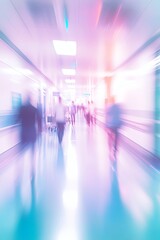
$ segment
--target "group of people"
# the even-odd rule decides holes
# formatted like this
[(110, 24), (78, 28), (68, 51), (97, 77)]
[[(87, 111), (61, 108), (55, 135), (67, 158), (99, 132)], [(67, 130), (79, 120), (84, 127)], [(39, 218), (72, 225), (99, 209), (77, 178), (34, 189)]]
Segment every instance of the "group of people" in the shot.
[[(29, 95), (24, 105), (20, 109), (18, 115), (18, 119), (21, 123), (21, 142), (23, 147), (28, 146), (26, 145), (31, 145), (34, 153), (35, 144), (37, 137), (37, 135), (41, 133), (42, 129), (42, 115), (40, 110), (32, 105)], [(114, 156), (116, 154), (118, 141), (118, 133), (121, 126), (122, 125), (121, 114), (122, 113), (121, 108), (118, 104), (115, 103), (115, 99), (112, 97), (107, 105), (105, 113), (106, 118), (105, 123), (108, 135), (108, 144), (109, 150), (113, 149)], [(56, 123), (57, 133), (59, 144), (61, 144), (63, 139), (64, 132), (66, 120), (66, 107), (63, 103), (61, 97), (58, 98), (58, 103), (55, 105), (53, 113)], [(93, 101), (87, 103), (87, 107), (83, 109), (86, 120), (88, 125), (91, 123), (96, 123), (95, 112)], [(75, 121), (76, 107), (73, 101), (70, 107), (70, 112), (71, 124), (74, 125)]]

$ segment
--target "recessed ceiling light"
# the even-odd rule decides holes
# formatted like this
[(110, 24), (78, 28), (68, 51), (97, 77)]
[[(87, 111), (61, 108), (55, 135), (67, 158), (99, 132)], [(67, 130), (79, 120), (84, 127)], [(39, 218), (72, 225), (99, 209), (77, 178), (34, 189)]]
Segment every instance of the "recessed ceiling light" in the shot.
[(65, 75), (72, 75), (72, 76), (76, 74), (76, 73), (75, 69), (62, 69), (62, 73)]
[(56, 54), (59, 55), (64, 55), (75, 56), (76, 54), (77, 49), (77, 45), (75, 41), (67, 41), (53, 40), (53, 44), (55, 49)]

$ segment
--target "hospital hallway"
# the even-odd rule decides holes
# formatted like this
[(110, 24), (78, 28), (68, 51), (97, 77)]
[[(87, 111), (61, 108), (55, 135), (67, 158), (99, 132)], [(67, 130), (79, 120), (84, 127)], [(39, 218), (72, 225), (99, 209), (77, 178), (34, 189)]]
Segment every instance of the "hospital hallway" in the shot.
[[(160, 0), (7, 0), (0, 0), (0, 240), (160, 240)], [(115, 139), (115, 144), (111, 144), (111, 139)], [(61, 139), (64, 129), (64, 134), (62, 143)]]
[(35, 157), (35, 175), (31, 171), (31, 163), (33, 163), (33, 156), (29, 150), (19, 154), (17, 149), (12, 149), (12, 153), (7, 153), (1, 162), (0, 171), (0, 239), (3, 240), (101, 240), (115, 240), (119, 239), (126, 240), (156, 240), (160, 239), (160, 175), (158, 170), (143, 161), (142, 156), (135, 154), (120, 140), (116, 164), (111, 163), (108, 157), (107, 140), (107, 135), (103, 128), (97, 125), (88, 126), (80, 113), (77, 117), (75, 127), (70, 124), (66, 125), (64, 137), (61, 147), (58, 143), (56, 132), (43, 132), (41, 138), (37, 141)]

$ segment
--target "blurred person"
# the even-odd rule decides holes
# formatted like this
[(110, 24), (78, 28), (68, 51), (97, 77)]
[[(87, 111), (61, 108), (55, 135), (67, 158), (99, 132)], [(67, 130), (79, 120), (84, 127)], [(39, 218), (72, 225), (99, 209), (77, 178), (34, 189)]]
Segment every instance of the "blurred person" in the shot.
[(86, 117), (87, 124), (90, 126), (91, 115), (90, 112), (91, 111), (90, 106), (90, 101), (88, 101), (88, 103), (86, 107), (85, 117)]
[(37, 117), (38, 115), (37, 121), (38, 119), (38, 131), (39, 135), (41, 132), (42, 134), (43, 128), (42, 124), (43, 126), (42, 121), (42, 104), (37, 104), (37, 109), (38, 113)]
[(110, 153), (110, 159), (116, 160), (116, 155), (118, 144), (119, 130), (122, 125), (122, 122), (121, 117), (122, 111), (120, 105), (115, 102), (115, 98), (113, 97), (112, 96), (110, 102), (106, 108), (106, 124), (108, 136), (108, 145)]
[(92, 124), (96, 123), (95, 112), (95, 107), (93, 101), (91, 101), (90, 108), (90, 120)]
[(41, 123), (41, 114), (39, 110), (31, 104), (31, 97), (32, 96), (28, 95), (25, 103), (20, 107), (18, 115), (18, 119), (21, 124), (21, 142), (23, 146), (24, 147), (28, 145), (31, 145), (33, 152), (34, 152), (36, 137), (37, 139), (37, 134), (41, 132), (42, 128)]
[(76, 111), (76, 107), (74, 103), (74, 101), (72, 101), (72, 104), (70, 109), (71, 121), (72, 125), (75, 125), (75, 117)]
[[(34, 160), (35, 150), (35, 145), (38, 133), (39, 132), (41, 131), (41, 117), (40, 113), (37, 108), (34, 107), (31, 103), (31, 97), (28, 93), (26, 100), (26, 101), (20, 108), (18, 114), (18, 120), (21, 124), (20, 137), (21, 135), (21, 150), (25, 150), (28, 148), (32, 149), (31, 150), (31, 156)], [(32, 163), (32, 173), (34, 172), (35, 168), (34, 164), (35, 164), (33, 160)]]
[(57, 127), (57, 132), (59, 143), (60, 145), (63, 139), (64, 131), (64, 130), (66, 119), (66, 109), (62, 102), (62, 98), (60, 96), (58, 99), (58, 102), (55, 107), (54, 112), (55, 119)]

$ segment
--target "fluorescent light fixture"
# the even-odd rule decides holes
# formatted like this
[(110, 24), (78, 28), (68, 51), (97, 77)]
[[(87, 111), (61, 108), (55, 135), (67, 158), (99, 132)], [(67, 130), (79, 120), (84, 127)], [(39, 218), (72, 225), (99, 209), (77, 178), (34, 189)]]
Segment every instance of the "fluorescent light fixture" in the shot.
[(72, 76), (76, 74), (76, 73), (75, 69), (62, 69), (62, 73), (65, 75), (72, 75)]
[(59, 55), (64, 55), (75, 56), (77, 51), (77, 45), (75, 41), (67, 41), (53, 40), (53, 45), (55, 49), (56, 54)]
[(74, 84), (75, 83), (75, 79), (65, 79), (65, 82), (69, 84)]

